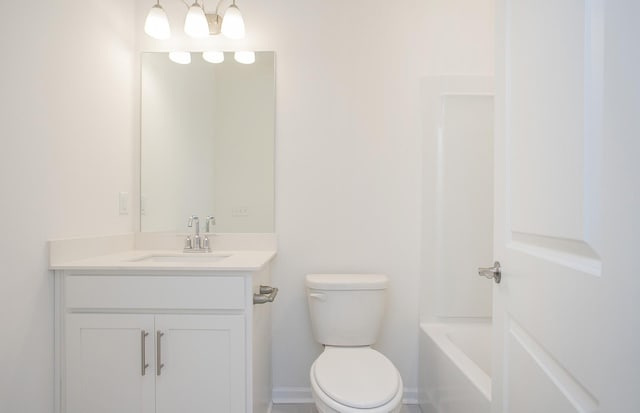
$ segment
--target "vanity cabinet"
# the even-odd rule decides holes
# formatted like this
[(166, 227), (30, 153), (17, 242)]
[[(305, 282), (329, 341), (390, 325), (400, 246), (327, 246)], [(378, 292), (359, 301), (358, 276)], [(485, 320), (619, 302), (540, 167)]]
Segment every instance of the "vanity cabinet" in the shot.
[(242, 315), (140, 315), (118, 314), (68, 314), (66, 327), (67, 371), (66, 411), (70, 413), (147, 412), (167, 413), (192, 412), (230, 412), (243, 411), (245, 402), (244, 319)]
[(264, 349), (270, 346), (269, 305), (253, 305), (253, 293), (259, 291), (259, 285), (269, 283), (268, 268), (246, 273), (192, 272), (171, 273), (104, 271), (56, 271), (56, 406), (59, 413), (206, 413), (264, 413), (270, 404), (270, 362), (264, 359)]

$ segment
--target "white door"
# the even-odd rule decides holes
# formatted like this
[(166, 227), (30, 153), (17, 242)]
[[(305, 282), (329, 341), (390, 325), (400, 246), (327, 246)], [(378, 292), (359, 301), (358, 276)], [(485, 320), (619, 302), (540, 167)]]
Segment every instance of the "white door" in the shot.
[(156, 320), (156, 338), (157, 364), (161, 362), (162, 368), (156, 371), (156, 413), (240, 413), (245, 412), (246, 385), (244, 315), (157, 315)]
[(579, 412), (640, 413), (640, 189), (640, 1), (629, 0), (497, 0), (497, 12), (495, 229), (493, 254), (503, 265), (502, 282), (494, 288), (494, 323), (493, 413), (560, 413)]
[[(143, 315), (69, 314), (65, 317), (66, 329), (65, 357), (66, 361), (66, 413), (154, 413), (154, 393), (155, 381), (153, 363), (153, 334), (154, 323), (153, 316)], [(149, 365), (146, 369), (142, 363)]]

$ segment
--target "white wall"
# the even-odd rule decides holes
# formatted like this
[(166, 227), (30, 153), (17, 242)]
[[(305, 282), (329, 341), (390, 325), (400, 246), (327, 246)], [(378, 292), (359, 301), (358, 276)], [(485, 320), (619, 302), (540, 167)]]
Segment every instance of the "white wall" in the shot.
[(0, 200), (0, 412), (47, 413), (53, 410), (53, 275), (48, 271), (46, 240), (54, 238), (130, 232), (132, 228), (131, 216), (118, 216), (117, 192), (132, 191), (133, 164), (135, 56), (133, 52), (133, 6), (128, 0), (86, 1), (57, 0), (37, 2), (4, 2), (0, 8), (0, 46), (3, 56), (0, 72)]

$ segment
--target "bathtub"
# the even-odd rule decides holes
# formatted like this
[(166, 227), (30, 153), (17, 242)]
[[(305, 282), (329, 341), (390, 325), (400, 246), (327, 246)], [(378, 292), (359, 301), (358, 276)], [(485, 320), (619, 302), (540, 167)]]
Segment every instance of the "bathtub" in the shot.
[(475, 322), (473, 323), (421, 324), (420, 341), (420, 365), (419, 369), (420, 389), (420, 403), (423, 413), (490, 413), (491, 407), (491, 322)]

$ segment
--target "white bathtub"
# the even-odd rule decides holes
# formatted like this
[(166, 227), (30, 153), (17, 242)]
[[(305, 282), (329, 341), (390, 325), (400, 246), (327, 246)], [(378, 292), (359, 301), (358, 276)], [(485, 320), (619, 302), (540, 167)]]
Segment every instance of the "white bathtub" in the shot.
[(420, 345), (420, 403), (423, 413), (490, 413), (491, 407), (491, 322), (476, 322), (478, 323), (421, 324)]

